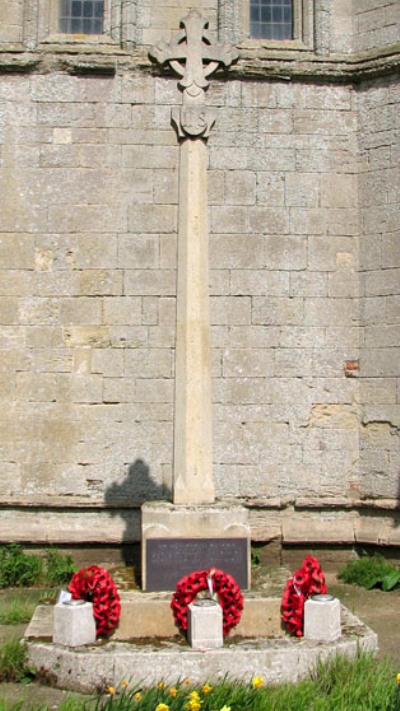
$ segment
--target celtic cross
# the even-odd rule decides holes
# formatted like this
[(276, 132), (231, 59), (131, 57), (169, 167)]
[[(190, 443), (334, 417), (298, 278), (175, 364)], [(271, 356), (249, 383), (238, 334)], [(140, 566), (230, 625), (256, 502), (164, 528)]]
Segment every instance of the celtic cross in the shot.
[(172, 118), (180, 138), (189, 137), (198, 137), (207, 138), (215, 120), (214, 113), (205, 109), (205, 92), (209, 85), (208, 78), (221, 66), (228, 67), (238, 59), (239, 54), (229, 43), (213, 45), (207, 32), (208, 23), (197, 11), (193, 10), (180, 23), (182, 30), (171, 43), (164, 42), (150, 50), (149, 55), (152, 60), (163, 65), (169, 65), (180, 78), (178, 85), (183, 92), (183, 105), (181, 111), (174, 109), (172, 113)]

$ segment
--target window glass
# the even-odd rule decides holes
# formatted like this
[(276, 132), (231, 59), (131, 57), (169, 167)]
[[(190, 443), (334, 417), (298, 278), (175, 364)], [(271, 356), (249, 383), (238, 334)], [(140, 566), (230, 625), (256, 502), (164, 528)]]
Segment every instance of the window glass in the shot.
[(259, 39), (284, 40), (293, 39), (293, 0), (250, 0), (250, 34), (252, 38)]
[(103, 33), (104, 0), (60, 0), (59, 29), (60, 33), (73, 34), (94, 34), (99, 35)]

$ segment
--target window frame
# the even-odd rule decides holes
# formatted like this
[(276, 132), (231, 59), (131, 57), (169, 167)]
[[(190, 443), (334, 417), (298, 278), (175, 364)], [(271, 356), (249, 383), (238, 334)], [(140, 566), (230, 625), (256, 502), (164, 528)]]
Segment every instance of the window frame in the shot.
[[(79, 20), (80, 24), (90, 21), (93, 26), (97, 16), (92, 15), (87, 19), (85, 21), (85, 16), (83, 15), (84, 5), (88, 0), (77, 0), (80, 4), (80, 13), (79, 18), (73, 14), (75, 0), (58, 0), (57, 15), (57, 31), (62, 34), (74, 35), (78, 34), (99, 36), (103, 36), (104, 32), (105, 8), (105, 0), (90, 0), (92, 11), (92, 13), (95, 5), (96, 4), (102, 3), (102, 13), (97, 17), (101, 17), (101, 25), (102, 27), (101, 32), (92, 31), (88, 32), (83, 31), (81, 32), (64, 32), (59, 29), (62, 21), (66, 21), (68, 23)], [(69, 14), (63, 16), (61, 9), (61, 5), (64, 3), (70, 3), (66, 6), (69, 8)]]
[[(293, 0), (248, 0), (249, 4), (249, 35), (251, 39), (268, 40), (281, 40), (279, 41), (293, 40), (295, 23), (294, 12), (294, 4)], [(279, 22), (274, 15), (276, 12), (281, 16)], [(288, 18), (283, 17), (288, 10)], [(282, 31), (282, 36), (278, 35), (280, 28)], [(267, 31), (268, 37), (261, 33)], [(264, 15), (268, 16), (267, 20)], [(254, 34), (251, 30), (255, 30)]]
[(272, 50), (276, 49), (293, 50), (304, 50), (309, 51), (314, 49), (314, 0), (293, 0), (293, 38), (282, 40), (259, 38), (251, 38), (250, 33), (250, 0), (244, 0), (219, 0), (219, 8), (218, 12), (219, 22), (219, 35), (222, 40), (230, 41), (245, 49), (269, 48)]
[(29, 0), (28, 8), (24, 18), (24, 44), (29, 49), (33, 49), (39, 45), (74, 45), (78, 47), (82, 45), (88, 46), (95, 45), (99, 48), (103, 45), (113, 45), (122, 47), (127, 49), (137, 44), (137, 33), (136, 18), (137, 0), (104, 0), (103, 34), (73, 34), (59, 32), (59, 0)]

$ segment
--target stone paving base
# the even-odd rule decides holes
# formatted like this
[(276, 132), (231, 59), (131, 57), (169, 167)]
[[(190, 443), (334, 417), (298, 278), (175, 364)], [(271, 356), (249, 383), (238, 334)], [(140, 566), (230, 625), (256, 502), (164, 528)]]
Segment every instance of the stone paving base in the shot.
[(53, 684), (61, 688), (88, 693), (103, 689), (110, 684), (116, 686), (124, 679), (150, 687), (161, 680), (170, 685), (187, 677), (195, 684), (206, 681), (215, 682), (225, 676), (240, 681), (248, 681), (255, 675), (262, 675), (266, 683), (274, 683), (299, 680), (314, 668), (319, 658), (326, 660), (330, 655), (344, 654), (354, 658), (359, 649), (376, 653), (378, 645), (377, 635), (357, 618), (342, 607), (342, 636), (337, 642), (323, 643), (286, 636), (282, 638), (229, 638), (222, 649), (198, 651), (172, 640), (160, 640), (157, 644), (147, 643), (108, 642), (77, 648), (70, 648), (38, 640), (28, 642), (29, 663), (46, 674)]

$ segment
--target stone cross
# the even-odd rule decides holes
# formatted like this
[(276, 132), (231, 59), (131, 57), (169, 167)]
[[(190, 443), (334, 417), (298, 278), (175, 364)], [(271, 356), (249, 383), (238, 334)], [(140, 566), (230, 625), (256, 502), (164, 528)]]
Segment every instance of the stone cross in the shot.
[(173, 486), (173, 504), (208, 504), (215, 502), (212, 466), (212, 427), (211, 404), (210, 335), (208, 279), (207, 156), (206, 141), (215, 120), (214, 114), (205, 107), (205, 92), (209, 85), (208, 79), (220, 66), (227, 67), (238, 58), (238, 53), (228, 45), (212, 44), (207, 32), (208, 24), (197, 11), (192, 11), (181, 22), (182, 30), (175, 40), (151, 49), (149, 55), (153, 61), (170, 66), (180, 78), (177, 84), (183, 93), (182, 107), (173, 109), (172, 119), (181, 143), (180, 155), (177, 284), (177, 332), (176, 339)]
[(200, 137), (207, 138), (215, 119), (214, 112), (205, 110), (205, 92), (209, 86), (208, 78), (221, 66), (227, 68), (238, 59), (239, 53), (228, 43), (212, 45), (207, 31), (209, 23), (194, 9), (180, 23), (182, 30), (174, 40), (169, 43), (164, 42), (150, 50), (149, 55), (152, 60), (163, 65), (169, 65), (180, 78), (178, 85), (183, 92), (183, 106), (181, 111), (175, 109), (172, 113), (172, 119), (176, 127), (179, 138), (188, 137)]

